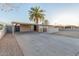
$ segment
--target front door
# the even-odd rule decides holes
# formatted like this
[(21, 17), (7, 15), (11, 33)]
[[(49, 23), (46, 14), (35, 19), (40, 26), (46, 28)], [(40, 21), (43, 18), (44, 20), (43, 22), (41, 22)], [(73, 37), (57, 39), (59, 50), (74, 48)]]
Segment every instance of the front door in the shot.
[(34, 25), (34, 31), (37, 31), (37, 27), (38, 26)]

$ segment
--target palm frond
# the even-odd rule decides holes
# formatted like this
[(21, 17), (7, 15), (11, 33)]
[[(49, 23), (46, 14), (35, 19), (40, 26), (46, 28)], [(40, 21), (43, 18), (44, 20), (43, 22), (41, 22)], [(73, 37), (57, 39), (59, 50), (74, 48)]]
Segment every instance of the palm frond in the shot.
[(28, 11), (29, 13), (29, 18), (32, 22), (32, 20), (36, 22), (36, 21), (40, 21), (44, 20), (45, 17), (44, 10), (40, 9), (40, 7), (39, 7), (35, 6), (37, 7), (33, 7)]

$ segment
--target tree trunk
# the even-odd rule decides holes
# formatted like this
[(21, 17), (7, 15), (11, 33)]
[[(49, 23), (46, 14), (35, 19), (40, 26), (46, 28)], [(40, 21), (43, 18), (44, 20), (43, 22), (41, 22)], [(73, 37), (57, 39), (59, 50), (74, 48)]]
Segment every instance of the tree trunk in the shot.
[(36, 30), (38, 33), (39, 30), (38, 19), (36, 21)]

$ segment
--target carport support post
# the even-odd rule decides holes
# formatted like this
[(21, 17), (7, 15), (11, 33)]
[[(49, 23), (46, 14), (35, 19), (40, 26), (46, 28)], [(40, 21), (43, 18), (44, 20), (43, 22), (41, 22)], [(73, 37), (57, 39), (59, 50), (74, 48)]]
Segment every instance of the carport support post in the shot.
[(15, 29), (15, 24), (12, 24), (12, 35), (14, 35)]

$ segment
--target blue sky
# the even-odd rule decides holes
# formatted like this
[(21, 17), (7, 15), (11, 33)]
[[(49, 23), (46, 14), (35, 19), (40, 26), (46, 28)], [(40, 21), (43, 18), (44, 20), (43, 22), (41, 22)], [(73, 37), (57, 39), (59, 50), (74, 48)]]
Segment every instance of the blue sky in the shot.
[(16, 9), (12, 11), (8, 12), (5, 12), (0, 10), (0, 22), (11, 23), (12, 21), (23, 22), (27, 22), (25, 23), (30, 22), (29, 20), (28, 9), (29, 11), (31, 7), (36, 6), (40, 6), (41, 8), (41, 9), (45, 10), (45, 14), (46, 14), (45, 18), (50, 21), (48, 22), (51, 24), (56, 24), (54, 25), (59, 24), (64, 25), (62, 24), (67, 25), (67, 24), (72, 25), (79, 25), (78, 23), (79, 21), (79, 15), (78, 17), (79, 13), (79, 4), (75, 3), (77, 4), (70, 4), (66, 3), (68, 4), (64, 3), (63, 4), (61, 3), (56, 3), (58, 4), (54, 3), (43, 3), (39, 4), (33, 3), (29, 3), (21, 4), (23, 3), (21, 3), (14, 4), (16, 7)]

